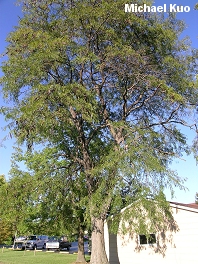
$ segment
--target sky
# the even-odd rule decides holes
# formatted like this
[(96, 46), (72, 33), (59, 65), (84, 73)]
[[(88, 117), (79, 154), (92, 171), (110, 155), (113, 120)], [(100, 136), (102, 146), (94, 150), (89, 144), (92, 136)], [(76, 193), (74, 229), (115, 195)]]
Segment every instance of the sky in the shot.
[[(188, 189), (188, 191), (175, 190), (175, 197), (171, 199), (170, 193), (166, 191), (166, 196), (168, 200), (184, 203), (190, 203), (194, 202), (196, 192), (198, 192), (198, 167), (194, 158), (191, 154), (190, 156), (183, 156), (182, 160), (174, 161), (171, 167), (173, 170), (177, 171), (179, 176), (183, 178), (187, 178), (185, 185)], [(6, 43), (6, 38), (9, 33), (14, 30), (14, 26), (18, 24), (19, 17), (23, 17), (22, 16), (21, 6), (16, 6), (16, 0), (0, 0), (0, 55), (5, 51)], [(160, 6), (174, 4), (191, 7), (189, 12), (178, 13), (178, 18), (182, 19), (186, 22), (187, 26), (186, 30), (184, 31), (183, 36), (188, 35), (192, 42), (192, 47), (198, 48), (198, 11), (194, 10), (194, 6), (198, 0), (192, 0), (188, 1), (184, 0), (156, 0), (152, 5)], [(8, 178), (9, 177), (10, 163), (11, 154), (13, 153), (14, 139), (9, 136), (9, 131), (4, 131), (3, 127), (7, 124), (6, 123), (3, 116), (0, 115), (0, 175), (3, 174)], [(184, 131), (187, 135), (189, 143), (193, 140), (194, 134), (192, 131)], [(0, 93), (0, 106), (4, 105), (1, 92)], [(126, 1), (126, 3), (133, 3), (133, 1)], [(3, 58), (0, 58), (0, 65), (2, 62)], [(1, 69), (0, 71), (0, 76), (2, 76)], [(7, 137), (7, 140), (2, 140)]]

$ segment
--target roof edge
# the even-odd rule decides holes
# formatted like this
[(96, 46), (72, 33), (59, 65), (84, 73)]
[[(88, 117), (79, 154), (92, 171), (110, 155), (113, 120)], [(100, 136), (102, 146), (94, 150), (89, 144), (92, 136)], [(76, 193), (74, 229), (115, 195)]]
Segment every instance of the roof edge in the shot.
[(178, 208), (178, 209), (187, 210), (189, 211), (198, 213), (198, 204), (194, 203), (187, 204), (175, 202), (169, 202), (171, 207)]

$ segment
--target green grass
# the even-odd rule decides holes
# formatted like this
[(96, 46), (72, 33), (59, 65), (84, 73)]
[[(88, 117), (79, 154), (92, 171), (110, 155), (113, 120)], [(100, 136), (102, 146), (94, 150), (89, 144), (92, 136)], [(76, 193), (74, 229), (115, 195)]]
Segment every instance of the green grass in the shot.
[[(37, 252), (31, 251), (26, 251), (7, 249), (0, 249), (0, 264), (52, 264), (56, 263), (61, 264), (70, 264), (76, 261), (77, 255), (75, 254), (57, 253), (53, 252), (35, 251)], [(89, 256), (86, 256), (87, 260), (89, 259)]]

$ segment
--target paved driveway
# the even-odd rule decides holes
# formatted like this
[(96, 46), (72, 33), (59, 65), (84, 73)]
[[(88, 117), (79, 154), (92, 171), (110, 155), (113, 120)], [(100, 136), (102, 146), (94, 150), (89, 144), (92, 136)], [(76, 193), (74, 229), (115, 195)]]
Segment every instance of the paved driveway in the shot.
[[(69, 253), (73, 254), (71, 253), (77, 253), (78, 249), (78, 242), (72, 242), (72, 246), (69, 251)], [(88, 254), (88, 242), (85, 242), (84, 245), (85, 254)]]

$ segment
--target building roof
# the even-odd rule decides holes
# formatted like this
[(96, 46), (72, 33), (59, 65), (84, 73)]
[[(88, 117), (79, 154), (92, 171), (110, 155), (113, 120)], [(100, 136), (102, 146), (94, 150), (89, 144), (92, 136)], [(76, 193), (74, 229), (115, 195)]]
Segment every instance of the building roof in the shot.
[(194, 203), (191, 203), (187, 204), (175, 202), (170, 202), (170, 206), (179, 208), (185, 210), (191, 211), (194, 212), (198, 212), (198, 204)]

